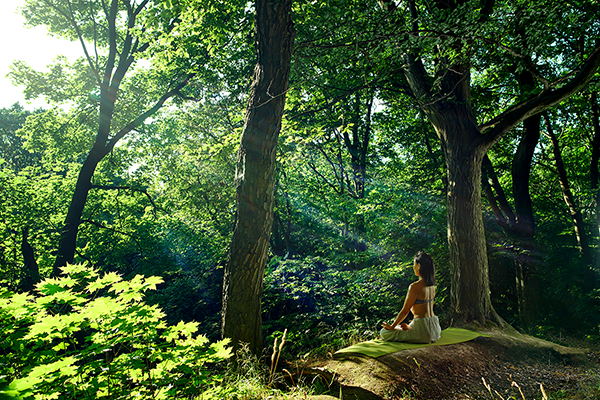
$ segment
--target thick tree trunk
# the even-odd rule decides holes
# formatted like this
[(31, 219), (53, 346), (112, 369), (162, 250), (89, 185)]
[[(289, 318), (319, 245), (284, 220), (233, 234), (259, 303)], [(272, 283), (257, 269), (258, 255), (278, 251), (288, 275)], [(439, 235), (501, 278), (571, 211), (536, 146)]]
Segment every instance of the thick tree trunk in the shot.
[(489, 281), (487, 251), (481, 208), (481, 165), (485, 153), (485, 149), (473, 149), (468, 146), (454, 146), (446, 154), (447, 169), (449, 185), (447, 194), (448, 232), (448, 238), (451, 262), (451, 293), (453, 316), (453, 321), (458, 324), (470, 321), (477, 321), (483, 324), (488, 320), (493, 320), (501, 324), (501, 320), (495, 312), (491, 304), (489, 289)]
[(447, 76), (447, 80), (444, 84), (456, 97), (464, 100), (460, 102), (439, 101), (423, 108), (441, 141), (445, 153), (448, 181), (447, 199), (448, 237), (451, 266), (451, 283), (452, 317), (454, 323), (460, 324), (472, 321), (484, 322), (491, 320), (503, 325), (503, 321), (493, 309), (490, 298), (487, 247), (483, 222), (481, 198), (481, 179), (482, 163), (488, 148), (481, 138), (470, 104), (469, 83), (469, 70), (467, 65), (457, 65)]
[[(483, 159), (491, 144), (484, 140), (477, 126), (470, 101), (470, 68), (468, 63), (454, 65), (441, 81), (440, 100), (421, 105), (441, 142), (445, 153), (448, 181), (447, 200), (448, 234), (451, 274), (452, 319), (454, 323), (459, 324), (475, 321), (482, 323), (491, 320), (501, 325), (505, 324), (492, 307), (489, 289), (489, 278), (487, 248), (483, 221), (481, 199), (481, 174)], [(423, 98), (429, 90), (424, 67), (421, 62), (408, 55), (405, 60), (410, 67), (406, 72), (408, 82), (417, 98)], [(457, 100), (453, 101), (442, 100), (450, 94)]]
[(263, 348), (261, 306), (263, 282), (273, 215), (273, 204), (275, 177), (275, 163), (276, 149), (284, 107), (290, 69), (291, 53), (294, 36), (294, 30), (291, 18), (291, 0), (256, 0), (255, 39), (258, 57), (254, 73), (236, 167), (236, 222), (224, 275), (222, 325), (222, 337), (231, 339), (235, 349), (243, 342), (247, 343), (254, 354), (260, 354)]

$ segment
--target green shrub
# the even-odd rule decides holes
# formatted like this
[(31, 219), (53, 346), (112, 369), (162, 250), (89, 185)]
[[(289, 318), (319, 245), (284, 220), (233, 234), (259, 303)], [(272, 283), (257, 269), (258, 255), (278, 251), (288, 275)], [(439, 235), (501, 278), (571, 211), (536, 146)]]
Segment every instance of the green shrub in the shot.
[(168, 327), (164, 321), (164, 313), (156, 306), (149, 306), (143, 302), (144, 291), (155, 289), (163, 280), (159, 277), (145, 277), (138, 275), (127, 282), (115, 273), (100, 275), (95, 269), (81, 265), (71, 265), (63, 268), (63, 277), (43, 281), (37, 285), (36, 293), (13, 294), (6, 291), (0, 293), (0, 393), (17, 398), (64, 399), (192, 398), (197, 396), (222, 398), (225, 393), (217, 384), (220, 377), (211, 372), (212, 365), (228, 358), (230, 354), (226, 340), (210, 345), (204, 336), (195, 335), (198, 323), (181, 323)]

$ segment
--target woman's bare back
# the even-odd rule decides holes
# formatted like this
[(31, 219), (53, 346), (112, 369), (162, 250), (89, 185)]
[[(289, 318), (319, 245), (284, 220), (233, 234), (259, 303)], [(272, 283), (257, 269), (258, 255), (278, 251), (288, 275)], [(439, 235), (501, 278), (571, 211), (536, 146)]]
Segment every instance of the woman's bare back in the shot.
[(413, 288), (417, 293), (417, 302), (412, 306), (411, 310), (415, 318), (427, 318), (432, 317), (435, 315), (433, 311), (433, 305), (436, 292), (436, 286), (426, 286), (426, 283), (422, 280), (421, 280), (412, 284)]

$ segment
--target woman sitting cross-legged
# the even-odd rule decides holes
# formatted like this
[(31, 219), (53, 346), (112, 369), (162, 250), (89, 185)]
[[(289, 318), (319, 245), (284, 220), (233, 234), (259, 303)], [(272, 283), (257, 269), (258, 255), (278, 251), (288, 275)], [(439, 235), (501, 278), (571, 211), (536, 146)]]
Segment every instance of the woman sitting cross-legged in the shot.
[[(420, 279), (409, 286), (408, 293), (403, 307), (392, 324), (382, 323), (383, 328), (380, 332), (380, 337), (386, 341), (393, 341), (415, 343), (428, 343), (437, 342), (441, 335), (441, 330), (438, 317), (434, 315), (433, 308), (433, 302), (436, 290), (435, 283), (435, 269), (432, 258), (426, 253), (421, 251), (415, 256), (413, 268), (415, 273)], [(408, 316), (409, 311), (412, 311), (414, 318), (409, 324), (400, 323)]]

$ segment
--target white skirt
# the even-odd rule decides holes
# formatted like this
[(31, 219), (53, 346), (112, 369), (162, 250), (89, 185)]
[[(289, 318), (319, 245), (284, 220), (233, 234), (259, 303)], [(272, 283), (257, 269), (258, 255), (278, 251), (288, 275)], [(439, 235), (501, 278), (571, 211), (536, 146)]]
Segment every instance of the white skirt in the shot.
[(409, 325), (411, 329), (403, 331), (398, 327), (393, 330), (381, 329), (380, 334), (381, 339), (388, 341), (392, 341), (414, 343), (421, 343), (419, 344), (437, 342), (441, 335), (441, 328), (439, 324), (439, 320), (437, 316), (425, 318), (417, 318), (412, 320)]

